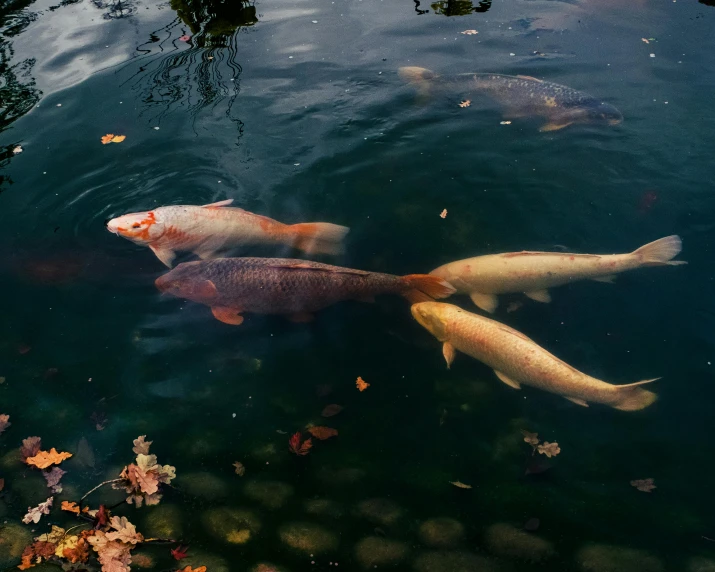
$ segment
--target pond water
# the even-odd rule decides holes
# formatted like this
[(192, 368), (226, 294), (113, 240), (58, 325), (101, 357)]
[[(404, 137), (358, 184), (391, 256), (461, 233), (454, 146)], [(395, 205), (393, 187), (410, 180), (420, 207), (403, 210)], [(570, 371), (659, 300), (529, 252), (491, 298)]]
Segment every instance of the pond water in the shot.
[[(715, 8), (707, 1), (523, 0), (350, 0), (238, 2), (211, 0), (6, 0), (0, 4), (0, 408), (12, 423), (0, 437), (0, 567), (18, 565), (18, 526), (40, 535), (51, 524), (72, 526), (72, 516), (55, 509), (38, 524), (19, 524), (26, 511), (49, 496), (40, 473), (17, 462), (17, 450), (25, 436), (41, 435), (44, 447), (73, 452), (58, 500), (74, 500), (133, 461), (132, 440), (146, 434), (161, 462), (176, 466), (177, 477), (157, 507), (116, 506), (147, 536), (170, 537), (189, 545), (189, 558), (176, 563), (165, 544), (140, 548), (159, 571), (206, 565), (209, 572), (365, 570), (448, 572), (536, 570), (626, 572), (715, 570), (712, 423), (715, 302), (711, 253), (715, 246), (712, 96), (715, 88)], [(596, 404), (587, 409), (537, 389), (512, 390), (485, 365), (461, 353), (448, 371), (438, 342), (412, 319), (407, 302), (396, 296), (332, 305), (308, 324), (249, 314), (240, 328), (218, 322), (204, 305), (160, 295), (153, 281), (167, 270), (149, 250), (106, 232), (105, 221), (122, 214), (177, 204), (205, 204), (230, 198), (236, 206), (286, 222), (328, 221), (350, 227), (344, 256), (319, 260), (393, 275), (427, 272), (446, 262), (483, 254), (530, 250), (623, 254), (664, 235), (679, 234), (687, 266), (628, 271), (612, 285), (586, 281), (554, 289), (551, 304), (506, 296), (494, 317), (519, 330), (579, 370), (616, 384), (662, 376), (651, 387), (660, 399), (643, 411), (623, 412)], [(491, 100), (454, 89), (423, 98), (396, 74), (401, 66), (421, 66), (441, 75), (476, 72), (531, 76), (585, 91), (619, 109), (625, 119), (619, 125), (576, 125), (542, 132), (542, 118), (505, 116)], [(334, 427), (340, 434), (299, 457), (288, 450), (289, 437), (310, 424)], [(522, 429), (561, 446), (558, 457), (536, 463)], [(114, 505), (124, 497), (106, 487), (92, 494), (90, 504)], [(629, 481), (650, 478), (658, 487), (648, 494), (635, 489)], [(320, 415), (329, 403), (344, 407), (334, 418)], [(126, 135), (122, 143), (101, 144), (105, 134)], [(301, 256), (296, 252), (256, 250), (249, 254)], [(354, 386), (358, 375), (371, 384), (363, 393)], [(466, 296), (450, 301), (477, 312)]]

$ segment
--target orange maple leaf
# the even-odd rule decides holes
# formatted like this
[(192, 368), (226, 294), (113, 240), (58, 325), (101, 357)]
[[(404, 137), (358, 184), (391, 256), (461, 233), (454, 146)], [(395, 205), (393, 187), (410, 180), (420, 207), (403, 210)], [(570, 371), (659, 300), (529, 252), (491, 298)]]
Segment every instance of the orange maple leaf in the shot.
[(76, 502), (62, 501), (61, 506), (61, 510), (70, 512), (74, 513), (78, 515), (80, 514), (80, 508), (77, 504)]
[(58, 452), (54, 447), (49, 452), (45, 451), (39, 451), (34, 457), (29, 457), (25, 460), (26, 464), (34, 466), (41, 469), (44, 469), (54, 464), (58, 464), (67, 459), (73, 456), (71, 453), (63, 452)]
[(207, 570), (206, 566), (201, 566), (197, 568), (193, 568), (190, 566), (186, 566), (185, 568), (177, 572), (206, 572)]
[(125, 135), (106, 134), (106, 135), (101, 138), (102, 145), (103, 144), (116, 143), (120, 143), (126, 139)]
[(314, 437), (320, 440), (325, 440), (338, 435), (338, 431), (335, 429), (323, 426), (315, 426), (307, 429), (308, 432)]
[(358, 377), (356, 381), (356, 386), (359, 390), (361, 392), (368, 388), (370, 384), (366, 382), (360, 377)]

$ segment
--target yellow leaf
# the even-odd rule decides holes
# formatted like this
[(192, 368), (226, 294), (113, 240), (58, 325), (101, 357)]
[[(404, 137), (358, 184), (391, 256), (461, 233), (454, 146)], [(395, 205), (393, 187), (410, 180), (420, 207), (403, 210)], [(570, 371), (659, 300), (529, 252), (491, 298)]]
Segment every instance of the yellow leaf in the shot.
[(49, 452), (43, 451), (38, 452), (35, 456), (29, 457), (25, 460), (26, 464), (34, 466), (41, 469), (44, 469), (54, 464), (58, 464), (67, 459), (73, 456), (71, 453), (64, 452), (58, 453), (54, 447)]
[(114, 136), (111, 141), (113, 143), (119, 143), (125, 140), (127, 136), (123, 135), (116, 135), (118, 136)]
[(360, 377), (358, 377), (356, 381), (356, 386), (359, 390), (361, 392), (368, 388), (370, 384), (366, 382)]
[(102, 145), (103, 144), (116, 143), (120, 143), (126, 139), (125, 135), (106, 134), (106, 135), (101, 138)]

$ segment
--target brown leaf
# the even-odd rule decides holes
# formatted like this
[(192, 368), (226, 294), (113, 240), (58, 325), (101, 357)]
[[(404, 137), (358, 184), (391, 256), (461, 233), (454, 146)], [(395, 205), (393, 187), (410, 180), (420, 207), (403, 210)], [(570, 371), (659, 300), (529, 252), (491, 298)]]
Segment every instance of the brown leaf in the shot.
[(62, 501), (61, 506), (61, 510), (70, 512), (74, 513), (78, 515), (80, 514), (80, 508), (77, 504), (76, 502)]
[(142, 435), (133, 441), (134, 446), (132, 450), (136, 454), (140, 454), (149, 455), (149, 448), (153, 441), (145, 441), (146, 435)]
[(332, 428), (321, 426), (314, 426), (307, 429), (308, 432), (314, 437), (320, 440), (325, 440), (338, 435), (338, 431)]
[(533, 433), (523, 430), (521, 432), (524, 437), (524, 442), (529, 443), (532, 447), (536, 447), (539, 444), (538, 433)]
[(557, 456), (561, 451), (561, 450), (556, 442), (550, 443), (545, 441), (545, 442), (537, 446), (538, 453), (546, 455), (549, 458)]
[(193, 568), (190, 566), (186, 566), (185, 568), (176, 572), (206, 572), (207, 570), (206, 566), (201, 566), (197, 568)]
[(133, 546), (115, 540), (111, 541), (107, 538), (107, 534), (102, 531), (95, 531), (95, 534), (87, 539), (97, 553), (99, 560), (102, 565), (102, 572), (130, 572), (129, 564), (131, 561), (131, 556), (130, 551)]
[(58, 464), (67, 459), (73, 456), (71, 453), (64, 452), (58, 453), (54, 447), (49, 452), (45, 451), (39, 451), (36, 455), (29, 457), (25, 460), (26, 464), (34, 466), (41, 469), (44, 469), (54, 464)]
[(240, 476), (244, 476), (245, 472), (245, 468), (243, 464), (241, 462), (237, 461), (232, 464), (235, 468), (235, 473)]
[(331, 404), (326, 406), (320, 414), (324, 417), (331, 417), (336, 415), (340, 413), (343, 409), (343, 407), (337, 404)]
[(450, 484), (451, 484), (458, 488), (465, 489), (472, 489), (472, 486), (470, 485), (465, 484), (459, 481), (454, 481), (456, 482), (450, 482)]
[(0, 434), (2, 434), (11, 424), (9, 421), (9, 415), (5, 414), (0, 414)]
[(124, 517), (113, 516), (109, 523), (111, 528), (117, 532), (108, 532), (106, 536), (109, 541), (118, 541), (129, 544), (136, 544), (144, 540), (143, 534), (137, 532), (135, 526)]
[(362, 392), (370, 386), (370, 384), (366, 382), (360, 377), (358, 377), (356, 381), (356, 387), (360, 390), (358, 391)]
[(36, 436), (26, 438), (22, 441), (22, 445), (20, 451), (23, 462), (25, 462), (28, 457), (33, 457), (40, 451), (41, 445), (41, 438)]
[(654, 483), (654, 478), (648, 478), (635, 480), (630, 481), (630, 484), (640, 491), (650, 493), (653, 489), (657, 488)]
[(89, 557), (89, 547), (87, 541), (82, 537), (73, 548), (68, 547), (63, 549), (62, 556), (66, 559), (70, 561), (70, 563), (75, 563), (79, 562), (83, 563), (87, 561)]

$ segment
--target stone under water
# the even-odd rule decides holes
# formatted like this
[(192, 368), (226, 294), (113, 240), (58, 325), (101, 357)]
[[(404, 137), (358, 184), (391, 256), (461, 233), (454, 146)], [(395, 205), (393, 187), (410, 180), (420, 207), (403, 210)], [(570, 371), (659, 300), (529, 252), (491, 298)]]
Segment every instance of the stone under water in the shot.
[(280, 527), (279, 531), (279, 536), (282, 542), (294, 549), (309, 554), (317, 554), (327, 552), (334, 550), (338, 547), (338, 537), (327, 529), (319, 525), (306, 522), (296, 522), (292, 523), (288, 523)]
[(175, 505), (161, 503), (146, 514), (141, 531), (148, 537), (177, 539), (181, 537), (183, 532), (182, 520), (183, 520), (181, 509)]
[(18, 564), (22, 553), (25, 547), (31, 543), (33, 539), (29, 529), (13, 522), (8, 524), (0, 524), (0, 568), (10, 567)]
[(367, 519), (375, 523), (387, 526), (393, 525), (399, 520), (403, 513), (402, 509), (398, 504), (391, 500), (386, 498), (373, 498), (362, 501), (356, 506), (354, 511), (356, 515)]
[(499, 572), (500, 568), (497, 565), (486, 558), (466, 551), (431, 551), (420, 554), (413, 562), (413, 569), (417, 572)]
[(449, 518), (440, 517), (427, 520), (420, 525), (419, 530), (419, 536), (422, 542), (428, 546), (436, 548), (451, 548), (456, 546), (464, 539), (464, 527), (459, 521)]
[(344, 514), (344, 510), (341, 504), (333, 500), (320, 498), (318, 499), (312, 499), (304, 502), (304, 506), (306, 513), (317, 516), (329, 517), (330, 518), (339, 518)]
[(358, 542), (355, 547), (355, 557), (363, 568), (371, 568), (385, 566), (394, 565), (402, 561), (408, 553), (409, 549), (405, 543), (380, 537), (371, 536), (363, 539)]
[(665, 569), (662, 561), (654, 555), (642, 550), (619, 546), (602, 544), (591, 544), (580, 549), (576, 555), (576, 560), (583, 572), (661, 572)]
[(254, 480), (246, 483), (243, 490), (246, 497), (257, 502), (266, 508), (273, 510), (277, 509), (283, 506), (294, 493), (293, 486), (283, 482), (270, 480), (262, 481)]
[(179, 474), (176, 479), (176, 486), (182, 489), (187, 493), (196, 497), (209, 500), (215, 500), (225, 497), (228, 493), (229, 488), (224, 480), (209, 472), (193, 472), (195, 473)]
[(556, 555), (556, 553), (551, 542), (507, 523), (497, 523), (489, 527), (485, 534), (485, 542), (489, 551), (498, 556), (511, 559), (537, 563), (542, 562)]
[(244, 544), (260, 532), (261, 528), (261, 523), (259, 519), (253, 511), (245, 509), (224, 507), (209, 509), (202, 514), (201, 521), (207, 530), (215, 537), (231, 544)]

